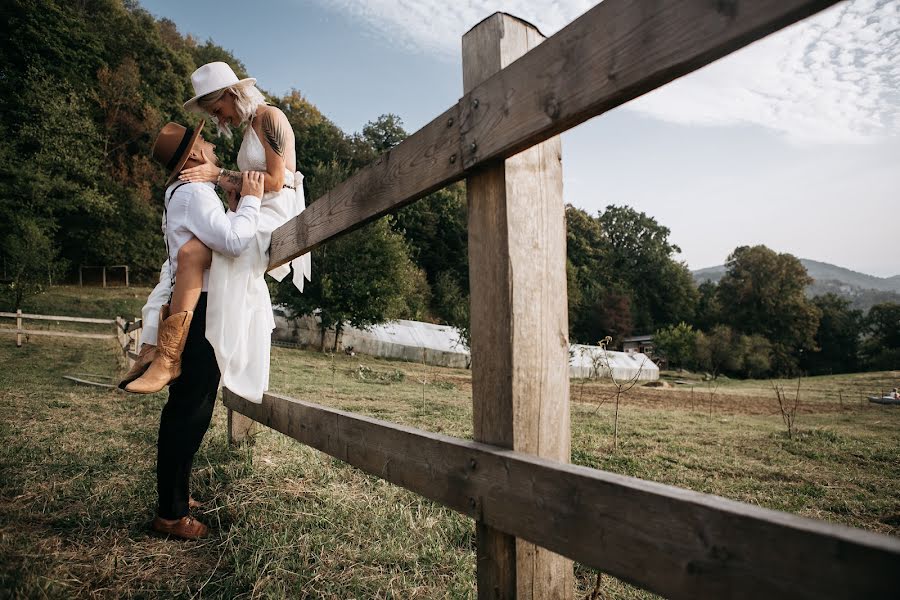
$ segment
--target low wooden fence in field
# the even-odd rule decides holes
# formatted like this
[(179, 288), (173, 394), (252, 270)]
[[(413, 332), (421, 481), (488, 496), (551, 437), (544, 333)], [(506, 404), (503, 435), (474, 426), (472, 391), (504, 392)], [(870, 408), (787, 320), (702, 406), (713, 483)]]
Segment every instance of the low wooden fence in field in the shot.
[[(29, 335), (48, 336), (90, 339), (116, 339), (120, 346), (124, 355), (129, 362), (136, 358), (142, 324), (140, 318), (130, 322), (121, 317), (109, 319), (48, 315), (28, 314), (18, 310), (14, 313), (8, 312), (0, 312), (0, 318), (10, 318), (16, 320), (16, 328), (8, 330), (16, 335), (16, 346), (20, 348)], [(73, 323), (114, 326), (112, 332), (106, 333), (81, 332), (50, 329), (28, 329), (23, 326), (24, 320), (29, 320), (62, 323)]]
[(256, 421), (386, 480), (466, 514), (476, 521), (478, 598), (572, 598), (573, 559), (635, 585), (671, 598), (895, 598), (900, 596), (900, 540), (606, 472), (570, 465), (564, 207), (558, 134), (835, 3), (828, 0), (605, 0), (547, 40), (533, 26), (507, 14), (494, 14), (467, 33), (462, 40), (464, 96), (440, 116), (320, 198), (273, 235), (270, 255), (272, 268), (455, 181), (466, 179), (468, 202), (474, 441), (452, 438), (269, 393), (256, 405), (225, 390), (231, 440), (241, 441)]

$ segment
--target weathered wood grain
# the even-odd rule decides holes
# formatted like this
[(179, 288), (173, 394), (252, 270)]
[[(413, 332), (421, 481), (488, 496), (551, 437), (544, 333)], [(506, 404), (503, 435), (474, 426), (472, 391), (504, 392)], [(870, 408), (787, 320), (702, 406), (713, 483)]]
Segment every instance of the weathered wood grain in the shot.
[[(565, 256), (566, 250), (560, 140), (556, 136), (512, 157), (477, 170), (467, 177), (472, 371), (474, 432), (476, 440), (565, 462), (569, 460), (570, 425), (568, 399), (568, 335)], [(572, 561), (481, 524), (477, 530), (478, 598), (489, 599), (572, 598), (574, 587)], [(534, 26), (509, 15), (496, 12), (464, 35), (462, 44), (464, 89), (468, 91), (542, 42), (544, 38)]]
[(257, 427), (255, 421), (244, 415), (231, 409), (227, 409), (227, 435), (229, 446), (237, 446), (245, 444), (252, 443)]
[(836, 0), (605, 0), (531, 51), (468, 92), (457, 104), (386, 154), (310, 205), (305, 212), (273, 232), (270, 256), (270, 269), (305, 253), (325, 241), (406, 204), (465, 176), (464, 172), (517, 153), (712, 62), (752, 42), (834, 4)]
[(453, 438), (272, 394), (265, 394), (262, 404), (252, 404), (226, 391), (223, 398), (226, 406), (291, 437), (370, 473), (449, 507), (493, 527), (670, 598), (866, 599), (895, 598), (900, 587), (900, 539), (809, 519), (647, 481), (553, 461), (476, 442)]

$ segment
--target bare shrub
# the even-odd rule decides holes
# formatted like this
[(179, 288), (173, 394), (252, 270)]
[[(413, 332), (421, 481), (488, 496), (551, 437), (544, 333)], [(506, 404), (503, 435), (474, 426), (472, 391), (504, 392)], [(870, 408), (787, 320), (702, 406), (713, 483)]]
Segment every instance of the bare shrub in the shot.
[(799, 408), (801, 399), (800, 394), (801, 378), (798, 378), (797, 388), (793, 399), (789, 398), (783, 387), (773, 383), (773, 388), (775, 392), (780, 413), (787, 430), (789, 439), (793, 439), (793, 435), (795, 431), (795, 422), (798, 408)]
[(607, 352), (607, 345), (612, 342), (611, 336), (606, 336), (599, 344), (602, 356), (611, 381), (615, 387), (615, 392), (614, 396), (615, 400), (614, 433), (614, 449), (618, 450), (618, 424), (620, 401), (621, 397), (635, 386), (639, 380), (645, 365), (646, 359), (642, 361), (636, 374), (632, 377), (626, 380), (622, 381), (617, 380), (609, 360)]

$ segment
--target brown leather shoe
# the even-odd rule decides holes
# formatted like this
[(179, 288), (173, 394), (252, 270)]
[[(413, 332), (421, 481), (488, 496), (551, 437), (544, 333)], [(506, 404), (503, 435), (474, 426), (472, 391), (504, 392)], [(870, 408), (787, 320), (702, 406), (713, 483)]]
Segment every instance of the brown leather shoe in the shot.
[(170, 316), (161, 323), (158, 335), (157, 356), (143, 375), (126, 386), (126, 391), (134, 393), (148, 394), (157, 392), (181, 375), (181, 356), (184, 349), (193, 315), (193, 311), (184, 311)]
[(208, 533), (208, 527), (191, 516), (186, 516), (176, 520), (169, 520), (156, 516), (152, 524), (153, 530), (161, 534), (174, 536), (186, 540), (193, 540), (205, 537)]
[(143, 344), (138, 355), (129, 371), (123, 376), (122, 380), (118, 383), (118, 387), (124, 390), (128, 384), (141, 376), (145, 372), (157, 355), (157, 348), (155, 345)]

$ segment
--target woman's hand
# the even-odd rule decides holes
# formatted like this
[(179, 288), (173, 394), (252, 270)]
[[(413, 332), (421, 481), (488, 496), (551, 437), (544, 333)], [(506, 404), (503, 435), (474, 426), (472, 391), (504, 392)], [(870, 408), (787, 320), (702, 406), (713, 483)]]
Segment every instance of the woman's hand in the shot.
[(255, 196), (261, 199), (264, 193), (264, 173), (253, 171), (242, 172), (242, 183), (241, 196), (245, 196), (250, 195)]
[(183, 170), (179, 175), (179, 180), (189, 182), (215, 182), (219, 176), (221, 169), (211, 162), (206, 162), (198, 166)]

